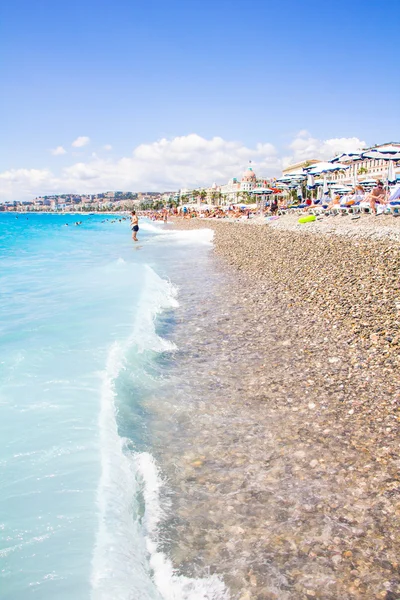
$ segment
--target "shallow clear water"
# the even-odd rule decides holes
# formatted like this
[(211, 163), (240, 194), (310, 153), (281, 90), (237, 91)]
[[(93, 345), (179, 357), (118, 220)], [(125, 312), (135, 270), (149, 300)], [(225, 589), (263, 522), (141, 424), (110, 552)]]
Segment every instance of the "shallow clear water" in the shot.
[(173, 282), (178, 272), (180, 285), (185, 285), (180, 266), (189, 262), (206, 267), (211, 245), (211, 231), (165, 232), (163, 225), (142, 222), (137, 246), (131, 241), (128, 221), (109, 216), (0, 214), (0, 586), (2, 599), (108, 599), (218, 599), (228, 595), (218, 577), (194, 581), (175, 574), (167, 557), (159, 549), (158, 531), (167, 508), (162, 503), (163, 476), (153, 458), (144, 399), (155, 395), (168, 374), (165, 365), (177, 349), (172, 341), (174, 314), (180, 295)]

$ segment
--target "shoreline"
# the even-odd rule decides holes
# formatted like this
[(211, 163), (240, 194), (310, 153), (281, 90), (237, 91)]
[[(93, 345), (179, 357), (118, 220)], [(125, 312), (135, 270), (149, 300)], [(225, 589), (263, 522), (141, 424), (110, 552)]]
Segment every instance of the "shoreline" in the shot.
[(330, 322), (335, 328), (342, 327), (357, 341), (364, 340), (363, 348), (368, 345), (368, 336), (372, 344), (378, 344), (386, 354), (394, 354), (398, 360), (400, 351), (400, 219), (396, 223), (397, 227), (394, 231), (390, 218), (384, 223), (356, 222), (349, 233), (348, 223), (338, 222), (339, 227), (334, 228), (330, 225), (322, 230), (315, 229), (315, 223), (300, 225), (292, 218), (279, 222), (263, 223), (247, 221), (230, 222), (201, 219), (194, 219), (190, 221), (176, 220), (172, 222), (172, 228), (185, 229), (209, 228), (214, 230), (214, 251), (234, 272), (247, 273), (249, 277), (265, 284), (276, 285), (285, 297), (292, 297), (291, 305), (310, 307)]
[(176, 435), (174, 441), (164, 439), (162, 465), (177, 492), (172, 499), (176, 521), (169, 533), (174, 564), (184, 573), (201, 575), (207, 567), (224, 577), (235, 600), (324, 598), (329, 599), (395, 598), (400, 591), (397, 557), (400, 550), (398, 455), (399, 354), (397, 298), (400, 246), (392, 240), (350, 239), (343, 236), (277, 231), (264, 225), (196, 221), (172, 223), (173, 228), (211, 227), (215, 232), (215, 268), (226, 275), (212, 297), (202, 299), (201, 308), (190, 316), (181, 308), (182, 325), (176, 328), (189, 357), (182, 356), (178, 370), (190, 388), (190, 371), (204, 373), (201, 387), (192, 389), (193, 406), (178, 406), (171, 398), (173, 417), (164, 409), (160, 418), (168, 418)]

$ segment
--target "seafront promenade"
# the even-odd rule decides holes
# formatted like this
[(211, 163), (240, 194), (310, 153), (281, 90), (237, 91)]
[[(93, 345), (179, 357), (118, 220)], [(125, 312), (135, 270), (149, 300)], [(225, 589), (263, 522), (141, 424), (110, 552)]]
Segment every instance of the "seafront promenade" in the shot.
[[(175, 219), (172, 228), (211, 227), (215, 232), (215, 268), (225, 275), (213, 294), (203, 297), (197, 313), (185, 314), (183, 307), (178, 310), (177, 342), (179, 347), (179, 316), (186, 353), (179, 363), (179, 375), (192, 389), (193, 405), (180, 408), (171, 419), (185, 423), (173, 444), (163, 443), (163, 466), (179, 492), (173, 502), (178, 524), (172, 534), (175, 564), (184, 571), (192, 564), (223, 574), (235, 598), (272, 600), (397, 598), (400, 591), (398, 559), (400, 547), (398, 456), (399, 362), (399, 294), (400, 244), (396, 239), (397, 219), (366, 217), (354, 223), (335, 219), (320, 232), (311, 224), (301, 230), (288, 215), (270, 225), (197, 219)], [(204, 374), (200, 390), (193, 383), (193, 372)]]

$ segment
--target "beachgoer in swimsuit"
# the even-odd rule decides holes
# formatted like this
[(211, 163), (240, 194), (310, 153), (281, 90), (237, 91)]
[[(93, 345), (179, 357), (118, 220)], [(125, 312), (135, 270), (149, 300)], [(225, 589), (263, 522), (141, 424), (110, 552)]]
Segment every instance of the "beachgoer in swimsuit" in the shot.
[(139, 231), (138, 218), (135, 211), (131, 211), (131, 221), (132, 237), (133, 241), (137, 242), (138, 241), (137, 236), (137, 232)]
[(332, 209), (334, 207), (340, 206), (340, 195), (336, 194), (332, 200), (328, 205), (328, 210)]
[(278, 209), (278, 200), (275, 198), (274, 198), (271, 204), (270, 209), (271, 214), (274, 215), (277, 213)]
[(382, 182), (378, 181), (376, 186), (364, 200), (371, 202), (370, 203), (371, 212), (376, 215), (377, 213), (376, 207), (376, 203), (381, 204), (385, 204), (386, 200), (386, 194)]

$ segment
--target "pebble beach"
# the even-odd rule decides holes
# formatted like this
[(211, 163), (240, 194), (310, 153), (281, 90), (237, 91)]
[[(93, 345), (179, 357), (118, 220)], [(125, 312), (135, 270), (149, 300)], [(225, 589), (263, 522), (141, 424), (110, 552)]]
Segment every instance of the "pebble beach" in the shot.
[[(400, 498), (398, 416), (400, 397), (399, 357), (400, 271), (400, 220), (384, 216), (374, 218), (368, 215), (356, 221), (339, 217), (299, 226), (295, 215), (287, 215), (269, 223), (254, 220), (238, 222), (175, 219), (172, 228), (208, 227), (214, 230), (213, 270), (198, 303), (198, 310), (188, 315), (184, 300), (176, 313), (175, 341), (184, 351), (179, 358), (176, 396), (160, 406), (148, 401), (154, 417), (153, 430), (159, 460), (176, 492), (170, 499), (175, 519), (165, 525), (165, 538), (176, 568), (184, 574), (201, 576), (211, 572), (222, 576), (235, 600), (365, 599), (380, 598), (388, 600), (400, 599)], [(187, 394), (189, 389), (193, 400), (190, 406), (178, 402), (180, 393)], [(160, 426), (167, 418), (170, 427)]]

